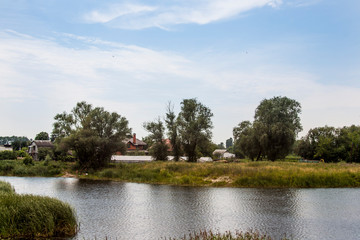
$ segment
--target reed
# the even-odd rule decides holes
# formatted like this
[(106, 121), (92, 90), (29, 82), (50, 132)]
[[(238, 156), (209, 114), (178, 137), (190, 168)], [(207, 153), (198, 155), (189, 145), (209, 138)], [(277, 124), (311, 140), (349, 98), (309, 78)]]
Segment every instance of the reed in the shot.
[[(265, 234), (261, 234), (257, 231), (246, 231), (248, 232), (235, 231), (235, 233), (228, 231), (224, 233), (214, 232), (210, 230), (208, 231), (203, 231), (191, 233), (180, 238), (170, 238), (170, 240), (270, 240), (274, 239), (270, 237)], [(285, 237), (280, 239), (282, 240), (286, 240), (287, 238)]]
[(19, 195), (14, 192), (11, 186), (9, 191), (9, 184), (0, 181), (0, 187), (2, 190), (4, 185), (5, 191), (0, 191), (0, 239), (26, 238), (29, 239), (44, 237), (44, 238), (53, 237), (70, 237), (75, 235), (78, 229), (76, 217), (74, 209), (68, 204), (56, 199), (48, 197), (29, 195)]

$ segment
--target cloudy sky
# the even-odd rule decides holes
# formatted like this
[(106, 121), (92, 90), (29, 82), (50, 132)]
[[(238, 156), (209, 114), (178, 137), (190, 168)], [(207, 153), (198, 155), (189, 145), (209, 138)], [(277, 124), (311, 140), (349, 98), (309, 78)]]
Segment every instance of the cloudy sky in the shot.
[(214, 112), (213, 142), (220, 143), (232, 136), (232, 130), (239, 122), (253, 119), (255, 109), (262, 99), (285, 95), (300, 102), (302, 106), (301, 120), (304, 130), (300, 135), (304, 135), (311, 128), (327, 125), (338, 127), (360, 123), (360, 1), (356, 0), (143, 0), (0, 0), (0, 136), (14, 135), (32, 138), (41, 131), (51, 132), (54, 116), (64, 111), (70, 112), (77, 102), (84, 100), (96, 106), (103, 106), (106, 110), (117, 112), (129, 120), (129, 125), (139, 138), (148, 135), (142, 127), (143, 122), (153, 120), (164, 115), (167, 103), (171, 101), (175, 106), (175, 111), (179, 111), (181, 101), (186, 98), (196, 98)]

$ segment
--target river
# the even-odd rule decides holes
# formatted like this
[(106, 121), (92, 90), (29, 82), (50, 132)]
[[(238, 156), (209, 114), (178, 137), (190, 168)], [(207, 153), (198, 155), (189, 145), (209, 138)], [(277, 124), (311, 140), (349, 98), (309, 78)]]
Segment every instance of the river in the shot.
[(80, 231), (74, 239), (140, 239), (163, 239), (171, 237), (180, 237), (191, 232), (205, 229), (222, 232), (239, 230), (244, 231), (254, 229), (278, 239), (285, 236), (295, 239), (360, 239), (360, 189), (356, 188), (328, 189), (255, 189), (233, 188), (185, 187), (174, 186), (83, 180), (68, 178), (7, 177), (0, 177), (0, 179), (11, 183), (19, 194), (27, 193), (54, 197), (69, 203), (75, 208), (80, 226)]

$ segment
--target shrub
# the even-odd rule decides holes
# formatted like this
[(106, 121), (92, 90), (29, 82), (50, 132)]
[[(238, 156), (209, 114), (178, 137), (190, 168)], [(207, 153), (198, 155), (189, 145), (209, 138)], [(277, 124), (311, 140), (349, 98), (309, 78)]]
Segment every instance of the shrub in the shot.
[(17, 157), (26, 157), (28, 155), (27, 152), (26, 152), (22, 150), (18, 151), (15, 152)]
[(31, 156), (27, 155), (23, 160), (23, 163), (26, 165), (33, 165), (33, 160)]
[(0, 151), (0, 160), (14, 160), (16, 159), (16, 155), (14, 151), (4, 150), (6, 151)]

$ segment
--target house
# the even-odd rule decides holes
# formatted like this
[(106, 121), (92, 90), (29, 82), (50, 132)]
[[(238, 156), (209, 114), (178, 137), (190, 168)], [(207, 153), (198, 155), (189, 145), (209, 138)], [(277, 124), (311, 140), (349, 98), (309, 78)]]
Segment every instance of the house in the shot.
[(144, 142), (136, 138), (136, 134), (134, 133), (132, 138), (126, 139), (124, 142), (126, 143), (127, 151), (145, 151), (146, 149), (147, 144)]
[(235, 158), (235, 154), (230, 153), (225, 149), (217, 149), (213, 152), (213, 156), (215, 156), (220, 159), (228, 159)]
[(48, 149), (52, 149), (54, 147), (53, 143), (49, 140), (33, 140), (28, 148), (28, 152), (33, 158), (33, 159), (37, 161), (38, 159), (39, 149), (44, 148)]

